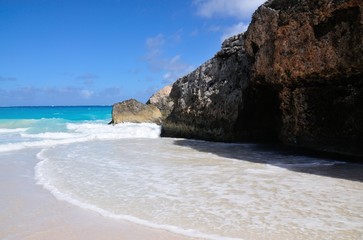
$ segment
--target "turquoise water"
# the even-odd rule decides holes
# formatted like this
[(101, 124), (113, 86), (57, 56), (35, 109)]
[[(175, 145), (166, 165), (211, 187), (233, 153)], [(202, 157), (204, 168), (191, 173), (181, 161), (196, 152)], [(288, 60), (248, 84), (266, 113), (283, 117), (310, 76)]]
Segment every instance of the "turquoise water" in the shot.
[(42, 106), (40, 107), (0, 107), (0, 129), (19, 129), (26, 128), (26, 132), (29, 133), (54, 132), (67, 131), (67, 123), (94, 122), (98, 122), (107, 123), (111, 121), (111, 116), (112, 106)]
[(150, 135), (159, 137), (159, 126), (151, 126), (152, 130), (149, 135), (149, 131), (145, 131), (144, 126), (132, 124), (125, 124), (116, 126), (108, 125), (111, 120), (112, 106), (49, 106), (47, 107), (4, 107), (0, 108), (0, 152), (5, 151), (12, 151), (32, 147), (36, 147), (55, 146), (55, 145), (89, 141), (96, 139), (115, 139), (129, 137), (141, 137)]
[(111, 116), (112, 106), (43, 106), (39, 107), (0, 107), (0, 119), (31, 119), (54, 118), (58, 118), (68, 120), (78, 121), (93, 120), (111, 120)]

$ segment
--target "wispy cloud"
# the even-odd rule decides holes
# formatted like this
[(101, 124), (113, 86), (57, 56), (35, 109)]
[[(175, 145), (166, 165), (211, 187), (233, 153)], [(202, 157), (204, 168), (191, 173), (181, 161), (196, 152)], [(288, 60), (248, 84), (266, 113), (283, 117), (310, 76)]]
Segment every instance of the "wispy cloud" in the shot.
[(182, 29), (179, 29), (168, 38), (170, 43), (173, 45), (175, 45), (182, 41), (183, 32)]
[(93, 91), (86, 89), (82, 89), (80, 92), (81, 97), (87, 99), (91, 98), (94, 93)]
[(221, 41), (223, 41), (228, 38), (235, 35), (246, 31), (248, 27), (248, 25), (242, 22), (240, 22), (232, 26), (226, 28), (223, 32), (223, 34), (221, 38)]
[(194, 66), (187, 64), (182, 60), (180, 55), (177, 55), (167, 60), (163, 63), (163, 67), (166, 72), (163, 76), (163, 80), (167, 83), (170, 83), (176, 81), (176, 80), (184, 75), (188, 74), (190, 72), (194, 69)]
[(145, 57), (146, 60), (155, 58), (161, 55), (162, 51), (161, 50), (162, 47), (165, 43), (165, 38), (163, 34), (159, 34), (153, 37), (150, 37), (146, 39), (146, 46), (148, 51)]
[(83, 84), (89, 85), (94, 83), (95, 79), (99, 78), (99, 76), (95, 74), (91, 73), (85, 73), (76, 77), (76, 80), (78, 80), (82, 81)]
[(70, 101), (76, 99), (79, 94), (79, 89), (72, 87), (64, 87), (60, 88), (52, 87), (36, 87), (29, 86), (25, 87), (16, 88), (12, 89), (2, 90), (0, 96), (1, 101), (0, 102), (4, 105), (48, 105), (63, 104), (65, 105), (70, 103)]
[(36, 105), (74, 105), (75, 103), (80, 104), (111, 104), (124, 98), (122, 88), (117, 87), (94, 90), (71, 86), (65, 87), (39, 87), (30, 86), (26, 87), (23, 87), (11, 89), (0, 89), (0, 106), (12, 106), (21, 105), (25, 106)]
[(247, 28), (252, 15), (255, 10), (262, 4), (267, 0), (193, 0), (193, 3), (196, 8), (196, 12), (200, 17), (209, 18), (207, 19), (216, 18), (231, 18), (236, 19), (237, 23), (233, 25), (227, 26), (213, 26), (214, 31), (222, 32), (220, 33), (222, 34), (221, 39), (222, 41), (231, 36), (244, 32)]
[(102, 97), (107, 98), (120, 98), (121, 100), (123, 92), (121, 88), (119, 87), (109, 87), (111, 88), (106, 88), (100, 91), (100, 93), (99, 93)]
[(13, 77), (6, 77), (0, 76), (0, 82), (10, 82), (17, 81), (17, 78)]
[(181, 41), (181, 33), (180, 31), (168, 37), (162, 34), (159, 34), (153, 37), (146, 39), (146, 44), (147, 52), (143, 58), (144, 61), (148, 63), (149, 68), (153, 71), (159, 71), (163, 73), (163, 79), (166, 83), (170, 83), (194, 69), (194, 67), (184, 62), (179, 54), (169, 57), (165, 56), (164, 49), (171, 45), (173, 45), (180, 41)]
[(245, 19), (250, 17), (254, 10), (260, 5), (267, 0), (194, 0), (193, 2), (197, 7), (197, 14), (203, 17), (211, 18), (214, 17), (234, 17), (240, 19)]

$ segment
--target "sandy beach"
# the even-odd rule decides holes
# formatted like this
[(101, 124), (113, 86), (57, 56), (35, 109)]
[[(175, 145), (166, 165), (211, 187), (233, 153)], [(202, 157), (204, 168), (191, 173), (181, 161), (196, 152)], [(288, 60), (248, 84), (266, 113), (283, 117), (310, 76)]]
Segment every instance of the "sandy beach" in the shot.
[(0, 239), (9, 240), (15, 240), (23, 239), (32, 240), (49, 239), (56, 240), (65, 239), (69, 240), (74, 239), (80, 240), (84, 239), (111, 240), (115, 239), (132, 240), (154, 239), (183, 240), (193, 239), (187, 237), (161, 230), (146, 227), (126, 221), (113, 219), (104, 217), (94, 212), (76, 207), (66, 202), (57, 200), (52, 194), (36, 184), (34, 177), (34, 166), (39, 160), (35, 157), (39, 149), (30, 149), (22, 151), (0, 153), (0, 190), (1, 194), (0, 203)]
[[(90, 141), (49, 147), (38, 154), (43, 148), (34, 147), (16, 151), (0, 151), (0, 240), (39, 239), (111, 240), (116, 239), (129, 240), (191, 240), (196, 238), (221, 240), (232, 239), (257, 240), (304, 239), (362, 239), (362, 165), (298, 156), (285, 156), (277, 153), (258, 150), (251, 145), (224, 144), (166, 139), (153, 140), (147, 139), (121, 139), (110, 141)], [(70, 201), (63, 196), (70, 190), (85, 197), (85, 204)], [(112, 213), (108, 215), (96, 208), (88, 208), (88, 202), (93, 203), (98, 200), (97, 204)], [(135, 216), (142, 220), (147, 220), (145, 225), (126, 220), (130, 216)], [(58, 192), (57, 188), (47, 188), (50, 179), (65, 192)], [(255, 159), (267, 159), (269, 164), (255, 163)], [(130, 205), (123, 207), (122, 202), (128, 196)], [(149, 227), (148, 222), (161, 227)], [(146, 153), (139, 153), (140, 146)]]

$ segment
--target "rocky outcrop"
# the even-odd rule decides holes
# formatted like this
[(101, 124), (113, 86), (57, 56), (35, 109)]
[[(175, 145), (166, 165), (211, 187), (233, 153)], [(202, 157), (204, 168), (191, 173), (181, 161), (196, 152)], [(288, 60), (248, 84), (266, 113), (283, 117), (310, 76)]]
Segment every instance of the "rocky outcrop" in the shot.
[(181, 78), (174, 83), (170, 95), (171, 98), (174, 102), (174, 108), (172, 112), (163, 124), (162, 136), (174, 136), (194, 138), (199, 138), (211, 140), (231, 141), (236, 139), (234, 130), (238, 115), (239, 109), (242, 105), (242, 93), (248, 82), (249, 66), (247, 57), (244, 55), (242, 33), (223, 42), (222, 50), (215, 55), (215, 57), (208, 61), (186, 76)]
[[(359, 0), (320, 0), (316, 1), (300, 0), (270, 0), (259, 8), (254, 14), (253, 18), (245, 37), (245, 46), (247, 54), (255, 59), (252, 68), (252, 78), (256, 81), (264, 81), (270, 84), (280, 84), (288, 86), (299, 85), (310, 82), (317, 82), (320, 76), (325, 77), (321, 82), (333, 81), (342, 76), (352, 76), (362, 72), (363, 60), (362, 54), (363, 50), (362, 15), (363, 2)], [(345, 84), (347, 80), (340, 81)]]
[(140, 123), (154, 123), (161, 124), (162, 115), (159, 109), (153, 105), (145, 104), (141, 103), (134, 99), (130, 99), (119, 103), (114, 104), (112, 110), (112, 120), (109, 124), (115, 124), (127, 122)]
[(163, 125), (163, 135), (170, 136), (191, 137), (212, 140), (233, 141), (278, 139), (286, 144), (326, 151), (359, 156), (363, 156), (363, 8), (363, 2), (359, 0), (269, 0), (254, 13), (252, 21), (246, 33), (234, 37), (225, 41), (220, 52), (213, 58), (188, 75), (176, 81), (173, 86), (170, 95), (174, 102), (174, 108)]
[(345, 154), (363, 155), (363, 2), (359, 0), (341, 0), (337, 1), (325, 0), (314, 1), (300, 0), (273, 0), (262, 5), (255, 13), (251, 24), (245, 36), (245, 47), (247, 54), (254, 60), (251, 69), (251, 88), (258, 89), (262, 87), (270, 89), (270, 92), (278, 94), (280, 115), (279, 139), (286, 144)]
[(151, 96), (149, 100), (148, 100), (146, 104), (150, 104), (156, 106), (161, 112), (164, 118), (168, 116), (171, 112), (173, 110), (174, 104), (173, 100), (170, 98), (170, 94), (172, 87), (171, 85), (168, 85), (163, 88)]

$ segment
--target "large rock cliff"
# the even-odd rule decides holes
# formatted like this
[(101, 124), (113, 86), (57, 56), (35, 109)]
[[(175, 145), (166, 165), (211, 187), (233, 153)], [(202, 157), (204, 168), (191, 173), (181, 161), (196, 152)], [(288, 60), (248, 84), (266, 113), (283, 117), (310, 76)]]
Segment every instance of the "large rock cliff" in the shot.
[(236, 140), (234, 129), (238, 117), (239, 109), (243, 104), (242, 94), (248, 83), (249, 75), (249, 66), (247, 57), (244, 52), (243, 45), (243, 35), (241, 34), (227, 40), (223, 43), (221, 51), (217, 53), (214, 57), (186, 76), (181, 78), (174, 83), (169, 97), (174, 101), (174, 108), (171, 114), (163, 124), (163, 130), (162, 134), (165, 136), (173, 136), (197, 138), (226, 141)]
[(287, 144), (338, 153), (363, 156), (363, 8), (363, 1), (357, 0), (269, 0), (254, 13), (252, 21), (246, 33), (238, 35), (224, 42), (221, 50), (210, 60), (188, 75), (176, 81), (173, 86), (170, 95), (174, 102), (174, 108), (163, 125), (163, 135), (169, 136), (192, 137), (213, 140), (232, 141), (255, 140), (279, 140)]
[(253, 16), (252, 22), (245, 36), (245, 47), (247, 54), (254, 60), (251, 69), (251, 80), (255, 88), (266, 86), (278, 93), (280, 116), (279, 139), (284, 143), (327, 151), (348, 154), (363, 155), (363, 13), (363, 2), (359, 0), (318, 0), (314, 1), (304, 0), (274, 0), (267, 2), (258, 9)]

